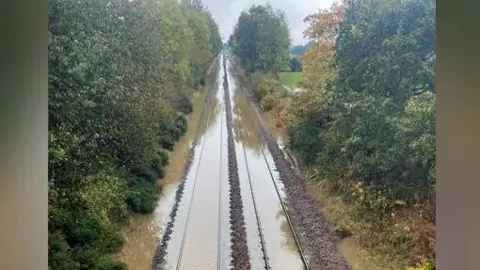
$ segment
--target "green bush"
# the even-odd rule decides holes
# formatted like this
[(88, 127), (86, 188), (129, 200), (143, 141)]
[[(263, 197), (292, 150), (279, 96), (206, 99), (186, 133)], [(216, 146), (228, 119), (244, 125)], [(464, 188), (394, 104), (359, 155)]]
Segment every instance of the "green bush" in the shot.
[(180, 139), (185, 133), (187, 131), (188, 125), (188, 121), (185, 115), (178, 115), (177, 119), (176, 117), (175, 126), (174, 124), (175, 129), (173, 130), (175, 135), (176, 135), (176, 140)]
[(168, 165), (169, 161), (169, 153), (168, 151), (164, 149), (161, 149), (157, 151), (157, 155), (159, 159), (161, 165), (162, 164), (164, 166)]
[(158, 182), (158, 178), (159, 178), (158, 174), (153, 170), (147, 167), (137, 167), (132, 170), (132, 175), (136, 176), (137, 178), (142, 178), (146, 181), (154, 184)]
[(157, 174), (159, 178), (163, 178), (165, 172), (164, 170), (164, 166), (162, 163), (161, 157), (157, 157), (159, 156), (155, 157), (152, 163), (151, 169)]
[(265, 111), (268, 111), (275, 107), (276, 103), (279, 98), (285, 97), (286, 92), (283, 88), (281, 84), (274, 75), (270, 74), (263, 74), (257, 73), (250, 76), (253, 83), (253, 93), (256, 99), (260, 104)]
[(85, 246), (78, 246), (73, 248), (73, 254), (72, 256), (75, 261), (79, 263), (79, 267), (76, 269), (95, 269), (95, 267), (97, 263), (99, 257), (103, 255), (103, 252), (99, 251), (99, 250), (92, 246), (87, 245)]
[(153, 212), (156, 204), (157, 190), (157, 185), (153, 183), (147, 181), (140, 177), (136, 177), (130, 184), (130, 192), (127, 198), (127, 203), (129, 207), (133, 212), (140, 213), (149, 213)]
[(250, 75), (250, 77), (253, 83), (253, 92), (258, 100), (260, 101), (266, 96), (274, 92), (274, 84), (275, 82), (273, 78), (269, 75), (268, 75), (257, 73)]
[(59, 229), (51, 228), (49, 234), (49, 265), (51, 269), (94, 269), (98, 258), (106, 254), (118, 252), (124, 243), (124, 239), (117, 227), (111, 224), (105, 222), (103, 218), (83, 208), (76, 208), (63, 212), (63, 223)]
[[(176, 108), (181, 112), (185, 114), (190, 114), (193, 110), (193, 105), (191, 101), (186, 95), (182, 96), (177, 104)], [(203, 78), (202, 79), (203, 81)]]
[(275, 107), (276, 103), (276, 99), (274, 95), (270, 94), (268, 94), (262, 99), (261, 104), (262, 108), (266, 111), (268, 111)]
[(102, 257), (98, 260), (94, 269), (97, 270), (127, 270), (128, 268), (128, 266), (124, 263), (113, 259), (109, 256), (105, 256), (103, 257)]
[(172, 150), (175, 143), (175, 137), (177, 137), (173, 134), (167, 133), (168, 134), (163, 134), (159, 136), (159, 143), (161, 147), (167, 149), (171, 151)]
[(168, 162), (167, 150), (171, 150), (176, 142), (187, 130), (187, 119), (184, 115), (192, 112), (192, 104), (189, 98), (197, 86), (205, 81), (203, 74), (221, 48), (221, 39), (217, 25), (207, 10), (192, 6), (188, 3), (164, 0), (126, 1), (90, 0), (48, 0), (49, 16), (48, 20), (49, 154), (49, 194), (49, 266), (51, 270), (66, 269), (125, 269), (126, 265), (107, 258), (120, 249), (124, 240), (118, 230), (132, 212), (144, 213), (153, 211), (158, 190), (158, 178), (163, 176), (165, 166)]
[(181, 138), (185, 133), (188, 127), (188, 123), (187, 118), (183, 115), (177, 115), (174, 120), (169, 123), (165, 124), (164, 128), (159, 135), (159, 143), (161, 147), (165, 149), (172, 150), (174, 145), (177, 140)]
[(164, 169), (167, 164), (168, 166), (169, 158), (169, 153), (167, 150), (163, 149), (160, 148), (160, 149), (156, 151), (155, 157), (153, 159), (151, 164), (151, 168), (158, 176), (158, 178), (162, 178), (164, 177), (165, 169)]
[(435, 260), (433, 259), (426, 259), (419, 263), (414, 267), (408, 267), (404, 270), (435, 270), (436, 268)]
[(89, 246), (103, 253), (110, 253), (117, 252), (122, 247), (124, 240), (119, 230), (112, 225), (104, 222), (99, 216), (84, 209), (79, 209), (69, 213), (68, 219), (64, 230), (66, 234), (66, 239), (70, 246), (74, 247), (81, 246)]
[(49, 251), (48, 260), (48, 264), (51, 270), (70, 270), (79, 268), (79, 263), (75, 261), (72, 257), (72, 252), (70, 247), (66, 241), (64, 235), (59, 231), (49, 233), (48, 238)]
[(294, 125), (287, 125), (287, 132), (290, 137), (289, 145), (294, 149), (300, 154), (300, 158), (307, 164), (312, 164), (316, 160), (317, 156), (322, 149), (322, 141), (318, 135), (322, 128), (320, 119), (313, 116), (302, 119)]

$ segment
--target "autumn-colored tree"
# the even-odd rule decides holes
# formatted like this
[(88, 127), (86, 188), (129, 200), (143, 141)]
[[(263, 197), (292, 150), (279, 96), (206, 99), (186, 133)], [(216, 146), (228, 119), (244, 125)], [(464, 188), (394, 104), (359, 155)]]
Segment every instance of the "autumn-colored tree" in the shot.
[[(361, 243), (372, 250), (383, 248), (384, 254), (396, 253), (389, 257), (390, 263), (398, 269), (416, 261), (419, 257), (432, 257), (434, 245), (435, 215), (434, 211), (435, 193), (435, 67), (436, 58), (435, 43), (435, 1), (351, 0), (332, 5), (331, 10), (323, 10), (305, 19), (309, 26), (304, 34), (316, 44), (303, 55), (304, 73), (301, 84), (307, 90), (294, 96), (290, 109), (287, 128), (292, 148), (296, 150), (305, 165), (313, 167), (331, 188), (357, 209), (356, 215), (375, 225), (376, 233), (360, 236)], [(399, 201), (404, 208), (402, 213), (422, 220), (409, 225), (418, 227), (404, 234), (392, 234), (392, 226), (396, 221), (390, 215), (397, 210)], [(356, 185), (357, 181), (363, 184), (360, 193)], [(377, 240), (372, 239), (371, 235), (380, 235)]]
[(333, 59), (334, 52), (333, 47), (339, 31), (339, 26), (345, 12), (347, 0), (342, 0), (339, 2), (334, 2), (330, 9), (322, 10), (315, 14), (307, 16), (304, 21), (309, 25), (304, 33), (305, 37), (311, 39), (313, 42), (313, 46), (304, 53), (301, 57), (303, 65), (303, 76), (301, 82), (302, 86), (309, 89), (315, 89), (324, 88), (327, 81), (332, 78), (335, 74), (330, 64)]
[(295, 129), (296, 136), (291, 136), (290, 141), (291, 145), (298, 150), (303, 159), (309, 163), (316, 159), (317, 153), (321, 151), (321, 144), (320, 137), (316, 134), (321, 134), (328, 129), (332, 119), (332, 93), (331, 88), (326, 86), (334, 80), (336, 73), (334, 68), (331, 64), (334, 56), (334, 47), (340, 25), (347, 7), (346, 0), (339, 2), (334, 2), (330, 9), (321, 10), (317, 13), (306, 17), (304, 21), (308, 24), (308, 28), (304, 32), (304, 37), (311, 39), (311, 47), (300, 57), (303, 65), (303, 71), (300, 84), (306, 91), (298, 93), (292, 101), (292, 105), (288, 113), (287, 122), (287, 126)]

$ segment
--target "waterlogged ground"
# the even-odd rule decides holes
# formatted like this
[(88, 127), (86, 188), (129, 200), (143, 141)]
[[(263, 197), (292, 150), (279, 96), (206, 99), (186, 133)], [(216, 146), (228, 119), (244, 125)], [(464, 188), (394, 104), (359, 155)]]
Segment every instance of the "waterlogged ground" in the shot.
[(168, 218), (174, 199), (175, 191), (181, 179), (187, 159), (189, 147), (193, 140), (197, 131), (199, 117), (204, 106), (207, 89), (205, 88), (194, 96), (193, 103), (193, 111), (188, 117), (188, 128), (186, 133), (176, 144), (173, 150), (170, 154), (170, 160), (168, 165), (165, 169), (165, 177), (161, 179), (162, 191), (161, 195), (154, 213), (145, 215), (136, 215), (131, 221), (129, 225), (123, 233), (126, 241), (124, 247), (116, 256), (123, 261), (133, 270), (150, 270), (152, 265), (152, 258), (159, 240), (163, 232), (164, 224)]
[[(280, 200), (284, 201), (289, 213), (296, 207), (295, 213), (304, 206), (303, 202), (308, 202), (298, 185), (291, 181), (293, 175), (287, 171), (290, 166), (283, 161), (283, 153), (271, 145), (285, 140), (283, 130), (272, 123), (274, 119), (267, 114), (262, 115), (266, 120), (272, 137), (265, 136), (265, 125), (258, 121), (258, 115), (248, 100), (245, 79), (228, 57), (221, 56), (215, 60), (205, 87), (194, 99), (193, 112), (189, 117), (189, 125), (186, 135), (174, 146), (162, 185), (162, 193), (154, 213), (135, 216), (124, 233), (126, 242), (118, 257), (129, 265), (129, 269), (140, 270), (152, 269), (152, 260), (155, 269), (177, 269), (188, 270), (211, 269), (265, 269), (266, 265), (275, 270), (299, 270), (304, 268), (299, 251)], [(323, 232), (318, 231), (315, 224), (321, 224), (322, 230), (327, 228), (322, 220), (310, 214), (305, 218), (300, 212), (301, 224), (313, 235), (317, 235), (318, 241), (302, 240), (312, 248), (315, 262), (329, 267), (310, 269), (347, 269), (332, 246), (331, 239)], [(292, 194), (299, 194), (298, 198), (302, 203), (291, 204)], [(290, 185), (289, 191), (284, 188), (286, 184)], [(282, 177), (277, 169), (278, 163)]]
[[(275, 186), (275, 183), (282, 193), (283, 186), (276, 171), (273, 160), (261, 137), (249, 104), (242, 86), (233, 74), (229, 71), (229, 91), (233, 100), (234, 130), (239, 174), (244, 202), (244, 209), (247, 226), (247, 237), (253, 269), (261, 269), (266, 265), (262, 259), (263, 254), (260, 247), (257, 224), (255, 213), (256, 208), (264, 238), (264, 244), (270, 268), (290, 270), (304, 269), (295, 245), (292, 239), (291, 232), (286, 221)], [(231, 67), (228, 60), (227, 67), (230, 71)]]
[[(205, 133), (199, 140), (192, 165), (187, 176), (184, 193), (178, 209), (178, 213), (173, 232), (167, 250), (165, 269), (174, 269), (178, 267), (185, 270), (206, 269), (226, 269), (225, 265), (229, 265), (229, 261), (228, 214), (228, 194), (227, 183), (228, 179), (227, 162), (226, 125), (224, 117), (225, 108), (221, 88), (222, 80), (220, 75), (213, 85), (207, 86), (215, 88), (215, 100), (206, 117), (205, 121), (210, 124)], [(219, 72), (224, 71), (220, 68)]]

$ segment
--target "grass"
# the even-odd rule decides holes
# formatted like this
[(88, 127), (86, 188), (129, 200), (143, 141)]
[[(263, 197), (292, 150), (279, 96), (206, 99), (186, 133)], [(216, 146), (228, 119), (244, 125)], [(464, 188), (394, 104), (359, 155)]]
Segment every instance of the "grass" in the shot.
[(339, 250), (351, 266), (353, 270), (361, 270), (365, 269), (380, 270), (378, 269), (386, 270), (401, 269), (391, 261), (383, 256), (371, 252), (358, 243), (358, 236), (365, 234), (371, 229), (369, 224), (353, 217), (354, 210), (351, 205), (345, 203), (341, 196), (334, 195), (327, 187), (322, 180), (318, 182), (310, 180), (304, 180), (309, 194), (319, 206), (320, 212), (324, 215), (326, 219), (332, 223), (334, 231), (345, 231), (352, 235), (342, 240), (339, 244)]
[[(366, 212), (358, 207), (359, 205), (351, 201), (345, 201), (343, 196), (331, 189), (325, 180), (305, 180), (306, 187), (310, 195), (319, 206), (319, 209), (332, 224), (335, 232), (347, 232), (347, 239), (344, 239), (340, 245), (340, 251), (351, 265), (353, 270), (373, 269), (403, 269), (407, 270), (433, 269), (434, 262), (426, 261), (423, 257), (421, 247), (425, 245), (421, 240), (435, 232), (435, 228), (431, 229), (427, 220), (418, 216), (418, 212), (409, 208), (394, 210), (395, 216), (380, 218), (380, 214), (373, 212)], [(418, 268), (404, 268), (416, 261), (419, 262)], [(310, 175), (311, 171), (303, 175)]]
[(280, 75), (280, 79), (282, 84), (287, 86), (289, 87), (293, 87), (297, 86), (302, 74), (302, 72), (282, 72), (278, 75)]

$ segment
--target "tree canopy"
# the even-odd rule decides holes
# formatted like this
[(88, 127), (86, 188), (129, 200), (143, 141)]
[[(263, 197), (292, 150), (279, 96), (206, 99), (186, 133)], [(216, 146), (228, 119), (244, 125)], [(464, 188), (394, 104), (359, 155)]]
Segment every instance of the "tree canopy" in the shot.
[(246, 11), (242, 12), (234, 29), (234, 33), (230, 38), (229, 42), (232, 47), (233, 52), (240, 60), (247, 72), (252, 73), (257, 71), (262, 72), (278, 73), (286, 67), (289, 63), (289, 54), (290, 42), (289, 31), (286, 18), (283, 12), (274, 10), (270, 5), (264, 6), (258, 5), (254, 5)]
[(292, 57), (290, 63), (290, 67), (292, 72), (297, 72), (302, 71), (302, 65), (300, 61), (297, 57)]
[(306, 50), (306, 48), (302, 45), (295, 45), (297, 46), (293, 46), (290, 50), (291, 55), (295, 56), (304, 54)]
[(298, 56), (303, 55), (306, 51), (312, 47), (313, 47), (314, 43), (313, 41), (309, 41), (307, 44), (303, 45), (297, 45), (293, 46), (290, 50), (291, 55), (294, 56)]
[[(306, 91), (296, 96), (290, 109), (287, 127), (291, 145), (301, 157), (304, 163), (315, 168), (334, 190), (341, 191), (347, 200), (356, 202), (363, 216), (370, 216), (377, 229), (381, 229), (379, 220), (388, 220), (400, 201), (409, 206), (410, 212), (421, 212), (422, 222), (435, 225), (435, 214), (433, 210), (435, 202), (435, 59), (435, 1), (352, 0), (335, 3), (330, 10), (322, 10), (305, 19), (309, 26), (304, 35), (313, 40), (314, 44), (301, 58), (304, 65), (302, 84)], [(413, 233), (404, 234), (401, 247), (391, 234), (384, 242), (390, 243), (390, 248), (398, 250), (397, 262), (404, 266), (412, 251), (428, 258), (433, 251), (435, 231), (418, 228)], [(375, 243), (368, 239), (362, 239), (367, 246)], [(362, 184), (361, 193), (359, 187), (358, 182)]]

